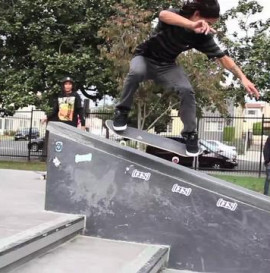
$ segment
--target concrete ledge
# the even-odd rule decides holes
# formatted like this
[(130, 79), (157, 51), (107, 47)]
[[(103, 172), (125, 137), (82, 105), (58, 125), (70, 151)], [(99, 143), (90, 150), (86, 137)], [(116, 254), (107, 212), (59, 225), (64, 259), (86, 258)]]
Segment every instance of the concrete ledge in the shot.
[(84, 227), (84, 216), (67, 215), (63, 215), (53, 221), (48, 222), (22, 232), (7, 238), (0, 240), (0, 270), (15, 263), (20, 260), (25, 258), (30, 255), (59, 241), (73, 234), (76, 234), (82, 231)]
[(46, 273), (50, 272), (65, 273), (87, 272), (100, 273), (106, 272), (111, 273), (157, 273), (165, 264), (168, 257), (168, 247), (164, 246), (133, 243), (82, 236), (76, 236), (75, 238), (47, 252), (46, 254), (36, 258), (21, 266), (12, 271), (12, 273)]

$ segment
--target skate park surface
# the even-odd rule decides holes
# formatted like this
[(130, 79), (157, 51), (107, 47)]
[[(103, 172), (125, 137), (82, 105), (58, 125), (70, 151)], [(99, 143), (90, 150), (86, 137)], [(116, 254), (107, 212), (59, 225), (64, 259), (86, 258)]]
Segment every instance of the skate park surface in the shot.
[(268, 198), (203, 174), (184, 168), (127, 147), (123, 147), (109, 140), (100, 138), (60, 124), (52, 124), (48, 127), (49, 131), (48, 176), (47, 181), (41, 180), (41, 173), (22, 171), (0, 170), (0, 211), (1, 215), (0, 234), (0, 272), (68, 272), (174, 272), (230, 272), (234, 273), (269, 272), (270, 258), (269, 252), (270, 222)]

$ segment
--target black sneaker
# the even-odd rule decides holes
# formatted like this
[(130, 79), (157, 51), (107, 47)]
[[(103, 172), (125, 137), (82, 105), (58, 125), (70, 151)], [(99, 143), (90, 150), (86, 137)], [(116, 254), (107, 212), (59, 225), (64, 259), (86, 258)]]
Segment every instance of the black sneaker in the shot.
[(123, 131), (127, 129), (127, 125), (128, 111), (126, 110), (122, 110), (116, 109), (115, 112), (113, 120), (113, 129), (116, 131)]
[(198, 137), (198, 134), (196, 133), (188, 133), (186, 139), (186, 154), (189, 156), (194, 157), (199, 155)]

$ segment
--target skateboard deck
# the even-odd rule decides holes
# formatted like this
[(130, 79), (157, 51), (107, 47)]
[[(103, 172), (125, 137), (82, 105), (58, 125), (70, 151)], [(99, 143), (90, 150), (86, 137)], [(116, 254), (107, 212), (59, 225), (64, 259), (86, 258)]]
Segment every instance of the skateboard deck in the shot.
[(172, 139), (171, 139), (161, 136), (155, 134), (149, 133), (146, 131), (141, 130), (131, 127), (126, 127), (128, 128), (124, 131), (115, 131), (113, 128), (113, 121), (111, 120), (106, 120), (105, 124), (109, 130), (110, 130), (115, 134), (124, 138), (131, 140), (137, 141), (145, 144), (151, 146), (164, 150), (168, 151), (181, 156), (186, 157), (191, 157), (186, 154), (186, 146), (185, 144)]

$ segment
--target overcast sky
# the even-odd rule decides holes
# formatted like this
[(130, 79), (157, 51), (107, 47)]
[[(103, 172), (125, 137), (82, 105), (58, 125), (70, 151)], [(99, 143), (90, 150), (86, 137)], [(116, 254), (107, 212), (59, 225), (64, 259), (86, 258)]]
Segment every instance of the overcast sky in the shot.
[[(221, 8), (222, 13), (231, 8), (237, 6), (238, 1), (236, 0), (219, 0), (219, 1)], [(264, 7), (264, 9), (261, 15), (262, 15), (263, 18), (266, 19), (270, 18), (270, 1), (268, 0), (257, 0), (258, 3)]]

